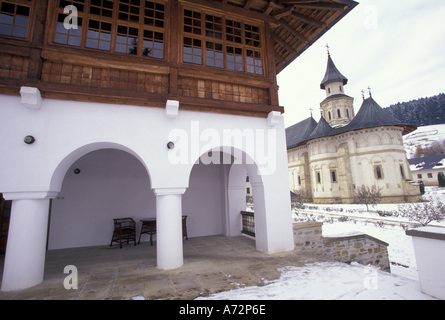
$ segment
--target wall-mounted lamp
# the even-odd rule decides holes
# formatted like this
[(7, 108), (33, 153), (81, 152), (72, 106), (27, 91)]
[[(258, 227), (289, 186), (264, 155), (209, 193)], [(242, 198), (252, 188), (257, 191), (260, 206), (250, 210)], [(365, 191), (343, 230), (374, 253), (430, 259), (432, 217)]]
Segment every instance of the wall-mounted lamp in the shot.
[(76, 168), (75, 170), (74, 168), (74, 173), (77, 174), (78, 174), (82, 171), (78, 168)]
[(171, 140), (169, 143), (168, 141), (167, 148), (169, 149), (173, 149), (175, 145)]
[(27, 144), (31, 144), (35, 142), (35, 138), (33, 136), (29, 135), (24, 138), (24, 142)]

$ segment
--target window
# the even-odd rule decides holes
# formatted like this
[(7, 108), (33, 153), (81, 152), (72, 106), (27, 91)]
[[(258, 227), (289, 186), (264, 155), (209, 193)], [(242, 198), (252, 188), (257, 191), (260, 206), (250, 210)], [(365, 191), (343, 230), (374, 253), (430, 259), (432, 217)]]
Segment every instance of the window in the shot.
[[(121, 54), (127, 54), (162, 59), (164, 58), (164, 35), (165, 5), (154, 1), (134, 0), (93, 0), (89, 1), (81, 0), (57, 0), (56, 5), (56, 26), (53, 41), (59, 44), (113, 52)], [(64, 13), (64, 9), (68, 4), (76, 7), (78, 15), (77, 28), (65, 28), (64, 23), (69, 14)]]
[(224, 68), (224, 58), (223, 45), (219, 43), (209, 42), (210, 41), (206, 42), (206, 65), (209, 66), (221, 68)]
[(227, 46), (226, 49), (226, 55), (227, 69), (229, 70), (244, 71), (243, 60), (243, 52), (242, 48), (237, 47)]
[(81, 46), (82, 25), (83, 21), (81, 17), (77, 19), (77, 28), (71, 28), (69, 29), (65, 28), (64, 23), (66, 16), (59, 13), (57, 19), (56, 31), (55, 35), (54, 42), (62, 44), (65, 44), (73, 46)]
[(349, 109), (346, 109), (346, 113), (348, 118), (350, 118), (349, 111)]
[(331, 120), (332, 119), (330, 110), (328, 113), (329, 120)]
[(342, 91), (342, 86), (339, 86), (339, 89), (341, 93)]
[(247, 58), (246, 61), (247, 72), (262, 75), (263, 71), (262, 70), (262, 65), (261, 52), (252, 50), (247, 50), (246, 53)]
[(263, 62), (263, 57), (260, 27), (220, 15), (214, 14), (210, 14), (196, 10), (184, 9), (183, 14), (183, 62), (241, 72), (246, 72), (251, 74), (260, 75), (264, 75)]
[(298, 174), (298, 185), (301, 185), (301, 178)]
[(202, 46), (201, 40), (192, 38), (184, 37), (184, 52), (183, 56), (184, 62), (187, 62), (197, 64), (201, 64), (202, 62), (202, 55), (201, 44)]
[(335, 183), (336, 182), (337, 182), (336, 172), (337, 171), (333, 170), (331, 172), (331, 181)]
[(318, 170), (316, 173), (317, 179), (317, 183), (321, 183), (321, 174)]
[(404, 168), (403, 165), (400, 165), (400, 170), (402, 178), (405, 178)]
[(110, 50), (111, 40), (111, 30), (112, 26), (111, 23), (90, 19), (88, 25), (88, 29), (86, 43), (86, 47), (95, 49), (106, 50)]
[(427, 173), (427, 177), (429, 178), (433, 178), (433, 174), (431, 173)]
[(417, 174), (417, 178), (420, 179), (422, 178), (422, 174)]
[(337, 109), (337, 114), (338, 118), (341, 118), (341, 114), (340, 109)]
[(383, 179), (383, 170), (381, 165), (377, 165), (373, 168), (375, 168), (375, 175), (376, 179)]
[(28, 6), (2, 1), (0, 4), (0, 35), (4, 35), (23, 39), (27, 38), (28, 32), (28, 27), (30, 12), (30, 7)]

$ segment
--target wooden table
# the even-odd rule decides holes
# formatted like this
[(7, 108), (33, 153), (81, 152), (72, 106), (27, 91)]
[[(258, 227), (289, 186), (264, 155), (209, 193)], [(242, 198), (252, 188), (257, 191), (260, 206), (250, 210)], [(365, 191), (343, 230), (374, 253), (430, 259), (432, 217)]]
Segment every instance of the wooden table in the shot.
[[(140, 234), (138, 244), (140, 244), (141, 235), (144, 234), (149, 234), (150, 236), (150, 242), (151, 246), (153, 245), (152, 236), (157, 233), (156, 232), (156, 218), (149, 218), (145, 219), (141, 219), (142, 225)], [(186, 215), (182, 216), (182, 229), (183, 237), (185, 237), (187, 241), (188, 239), (187, 230), (187, 226), (186, 222), (188, 217), (189, 216)]]

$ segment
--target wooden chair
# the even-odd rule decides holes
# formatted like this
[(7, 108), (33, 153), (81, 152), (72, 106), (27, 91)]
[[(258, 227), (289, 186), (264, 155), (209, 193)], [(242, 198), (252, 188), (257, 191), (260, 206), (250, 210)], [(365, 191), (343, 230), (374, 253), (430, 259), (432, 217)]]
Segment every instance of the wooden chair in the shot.
[(120, 244), (120, 248), (122, 248), (122, 243), (126, 241), (127, 245), (131, 241), (133, 241), (136, 247), (136, 226), (135, 221), (131, 218), (122, 218), (118, 219), (114, 219), (114, 229), (112, 239), (110, 244), (110, 248), (114, 242), (118, 242)]

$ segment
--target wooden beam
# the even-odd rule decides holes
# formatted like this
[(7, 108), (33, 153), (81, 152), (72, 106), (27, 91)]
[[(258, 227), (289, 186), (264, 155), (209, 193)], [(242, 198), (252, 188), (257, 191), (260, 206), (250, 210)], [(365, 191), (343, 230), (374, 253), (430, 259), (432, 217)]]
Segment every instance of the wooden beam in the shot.
[(313, 9), (318, 9), (337, 10), (343, 10), (348, 7), (347, 6), (346, 4), (333, 3), (321, 2), (317, 1), (295, 0), (280, 0), (281, 5), (282, 4), (291, 4), (296, 6), (297, 7)]
[(245, 16), (249, 18), (266, 22), (271, 24), (272, 28), (280, 25), (280, 22), (276, 19), (268, 15), (267, 15), (242, 8), (227, 3), (221, 2), (202, 0), (179, 0), (181, 2), (199, 5), (203, 7), (206, 7), (218, 10), (237, 15)]
[(251, 3), (252, 5), (253, 0), (246, 0), (245, 3), (244, 8), (245, 10), (249, 10)]
[(41, 52), (42, 54), (42, 47), (44, 42), (46, 15), (48, 4), (48, 0), (35, 0), (35, 14), (34, 25), (32, 29), (32, 45), (30, 49), (29, 61), (27, 78), (29, 83), (36, 84), (40, 78), (42, 65)]
[(279, 10), (274, 10), (272, 16), (277, 19), (280, 19), (286, 16), (288, 16), (294, 11), (295, 7), (296, 6), (288, 6), (284, 8)]
[(296, 52), (296, 49), (295, 49), (288, 44), (283, 40), (278, 37), (279, 36), (273, 35), (273, 40), (281, 46), (285, 48), (287, 51), (292, 52)]
[(301, 34), (293, 27), (286, 22), (285, 21), (281, 21), (281, 26), (283, 27), (295, 37), (297, 38), (304, 43), (308, 43), (308, 39), (307, 39)]
[(318, 28), (325, 27), (326, 25), (326, 24), (320, 21), (306, 16), (295, 12), (292, 12), (290, 15), (291, 17), (299, 20), (312, 25)]

